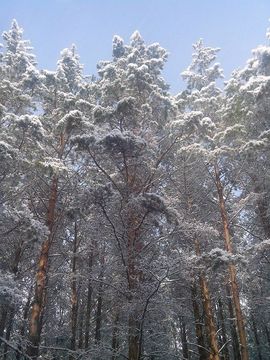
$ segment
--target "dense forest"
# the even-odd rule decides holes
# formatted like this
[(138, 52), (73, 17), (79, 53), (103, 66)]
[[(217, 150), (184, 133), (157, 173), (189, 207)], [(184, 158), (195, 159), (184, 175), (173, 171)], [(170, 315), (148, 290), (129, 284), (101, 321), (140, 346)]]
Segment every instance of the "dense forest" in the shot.
[(29, 41), (23, 39), (23, 31), (14, 19), (10, 29), (3, 33), (0, 53), (0, 355), (2, 360), (79, 360), (156, 359), (267, 360), (270, 356), (270, 45), (257, 46), (244, 67), (234, 71), (229, 80), (224, 82), (222, 69), (216, 61), (219, 49), (205, 46), (201, 39), (194, 45), (190, 65), (182, 74), (186, 88), (174, 96), (161, 75), (169, 54), (157, 43), (147, 45), (137, 30), (126, 45), (119, 36), (113, 36), (111, 60), (98, 62), (96, 76), (85, 76), (75, 45), (61, 52), (55, 71), (39, 69)]

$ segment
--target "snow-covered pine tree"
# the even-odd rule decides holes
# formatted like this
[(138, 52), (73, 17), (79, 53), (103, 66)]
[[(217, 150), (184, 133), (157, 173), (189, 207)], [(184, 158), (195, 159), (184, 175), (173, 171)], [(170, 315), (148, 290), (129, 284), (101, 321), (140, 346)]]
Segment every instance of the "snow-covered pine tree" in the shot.
[[(124, 312), (117, 314), (128, 333), (128, 357), (132, 360), (142, 357), (142, 344), (147, 311), (150, 299), (156, 294), (165, 272), (162, 253), (158, 251), (155, 245), (161, 235), (160, 227), (163, 222), (165, 232), (167, 211), (162, 194), (160, 174), (163, 158), (172, 146), (168, 139), (164, 140), (164, 130), (173, 107), (167, 92), (167, 86), (160, 75), (167, 57), (166, 51), (157, 44), (146, 45), (139, 33), (135, 31), (128, 46), (118, 36), (113, 38), (113, 60), (99, 63), (98, 68), (99, 78), (96, 85), (97, 104), (93, 111), (94, 130), (73, 140), (78, 144), (78, 150), (83, 154), (88, 154), (90, 164), (94, 164), (101, 182), (111, 193), (111, 198), (105, 202), (101, 199), (96, 201), (106, 223), (111, 229), (111, 239), (114, 249), (113, 259), (119, 264), (114, 278), (122, 281), (128, 301), (124, 303)], [(122, 343), (125, 339), (118, 339)]]
[[(45, 71), (42, 73), (43, 79), (42, 85), (41, 112), (40, 118), (46, 135), (42, 144), (43, 156), (37, 165), (35, 176), (40, 184), (40, 171), (42, 171), (42, 183), (41, 187), (42, 191), (36, 205), (39, 209), (40, 216), (45, 219), (45, 224), (48, 228), (48, 232), (47, 236), (43, 238), (37, 263), (37, 268), (34, 299), (32, 303), (30, 321), (28, 355), (35, 359), (38, 357), (43, 321), (43, 317), (46, 306), (48, 284), (49, 258), (50, 252), (55, 239), (56, 244), (60, 232), (65, 231), (60, 225), (63, 220), (64, 214), (64, 207), (67, 206), (72, 196), (72, 190), (69, 186), (72, 182), (73, 177), (76, 176), (76, 167), (73, 162), (72, 155), (72, 146), (70, 142), (70, 138), (71, 134), (79, 133), (83, 127), (83, 118), (82, 114), (76, 107), (76, 101), (80, 92), (84, 85), (82, 73), (82, 67), (77, 56), (74, 45), (71, 49), (65, 49), (61, 54), (61, 59), (59, 60), (56, 72), (51, 72)], [(59, 194), (60, 189), (65, 189), (65, 193)]]

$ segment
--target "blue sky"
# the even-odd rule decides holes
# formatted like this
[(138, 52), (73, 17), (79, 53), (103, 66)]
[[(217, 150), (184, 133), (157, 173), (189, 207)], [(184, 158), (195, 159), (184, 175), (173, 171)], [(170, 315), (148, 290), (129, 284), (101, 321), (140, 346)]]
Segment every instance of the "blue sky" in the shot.
[(10, 27), (11, 20), (15, 18), (24, 29), (25, 38), (31, 40), (40, 67), (53, 70), (61, 50), (75, 43), (87, 74), (92, 74), (96, 72), (96, 65), (99, 60), (110, 59), (112, 38), (114, 34), (120, 35), (128, 43), (130, 35), (138, 29), (147, 43), (158, 42), (169, 51), (170, 55), (164, 74), (165, 79), (170, 85), (173, 93), (180, 91), (183, 87), (180, 74), (190, 63), (193, 43), (202, 37), (207, 45), (221, 48), (219, 61), (224, 69), (226, 79), (233, 69), (244, 65), (254, 47), (266, 42), (265, 36), (266, 28), (270, 25), (268, 20), (270, 16), (270, 0), (265, 0), (0, 0), (0, 33)]

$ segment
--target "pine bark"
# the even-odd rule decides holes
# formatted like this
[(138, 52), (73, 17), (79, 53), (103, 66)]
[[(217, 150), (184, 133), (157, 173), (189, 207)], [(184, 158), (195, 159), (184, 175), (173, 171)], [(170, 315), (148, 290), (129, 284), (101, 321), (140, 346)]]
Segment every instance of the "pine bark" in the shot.
[(39, 351), (40, 339), (42, 328), (42, 318), (44, 309), (46, 294), (46, 289), (48, 277), (49, 253), (51, 245), (53, 238), (53, 230), (55, 219), (55, 212), (57, 199), (58, 183), (58, 179), (55, 175), (52, 180), (49, 202), (47, 218), (47, 225), (49, 230), (49, 234), (47, 239), (42, 243), (41, 252), (39, 257), (37, 274), (36, 275), (36, 284), (34, 298), (32, 305), (30, 320), (29, 337), (28, 355), (33, 358), (33, 360), (37, 359)]
[[(222, 352), (224, 360), (229, 360), (229, 355), (227, 340), (227, 335), (225, 323), (223, 307), (222, 301), (220, 298), (218, 301), (218, 310), (220, 321), (221, 331), (221, 335), (222, 341), (221, 346), (224, 346)], [(226, 343), (227, 345), (225, 345)]]
[(197, 298), (197, 291), (195, 283), (191, 288), (192, 300), (193, 311), (195, 322), (195, 332), (198, 346), (199, 360), (208, 360), (209, 353), (206, 350), (203, 331), (203, 326), (201, 321), (200, 310), (200, 309)]
[(231, 292), (229, 286), (226, 286), (227, 299), (228, 299), (227, 303), (229, 312), (229, 316), (231, 320), (230, 330), (232, 342), (233, 350), (233, 356), (234, 360), (241, 360), (240, 348), (237, 331), (237, 326), (234, 313), (233, 306), (231, 298)]
[[(217, 332), (213, 313), (212, 308), (210, 293), (207, 281), (204, 275), (205, 274), (200, 274), (199, 279), (200, 286), (202, 297), (202, 301), (207, 329), (208, 336), (210, 348), (210, 354), (209, 359), (212, 360), (218, 360), (220, 359), (217, 339)], [(200, 254), (200, 245), (198, 239), (196, 239), (195, 242), (196, 255), (199, 256)]]
[[(53, 239), (54, 233), (55, 216), (58, 192), (58, 182), (59, 180), (57, 175), (53, 175), (52, 179), (48, 205), (46, 226), (48, 227), (49, 234), (46, 240), (42, 244), (38, 262), (36, 277), (34, 300), (33, 301), (31, 310), (29, 332), (29, 343), (27, 353), (34, 360), (38, 359), (40, 340), (43, 322), (43, 314), (46, 301), (49, 261), (49, 254)], [(60, 134), (58, 156), (60, 160), (63, 155), (65, 144), (65, 133)]]
[[(236, 268), (234, 264), (229, 264), (228, 269), (229, 270), (230, 286), (236, 319), (239, 338), (240, 343), (241, 360), (247, 360), (249, 359), (244, 319), (241, 308), (237, 280), (236, 272)], [(215, 172), (215, 176), (217, 191), (218, 192), (219, 206), (223, 227), (223, 233), (225, 244), (225, 249), (229, 254), (233, 254), (232, 242), (230, 233), (229, 229), (229, 225), (227, 213), (225, 205), (223, 190), (223, 186), (221, 182), (220, 176), (220, 172), (217, 164), (216, 163), (214, 168)]]

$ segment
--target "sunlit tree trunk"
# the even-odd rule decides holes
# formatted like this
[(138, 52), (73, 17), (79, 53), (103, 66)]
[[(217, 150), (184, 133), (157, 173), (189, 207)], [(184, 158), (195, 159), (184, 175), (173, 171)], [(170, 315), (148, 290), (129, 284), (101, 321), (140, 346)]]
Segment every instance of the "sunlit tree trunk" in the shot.
[[(238, 332), (240, 342), (241, 360), (248, 360), (249, 356), (248, 355), (247, 343), (245, 327), (244, 320), (241, 308), (237, 280), (236, 273), (236, 269), (235, 265), (230, 263), (228, 268), (229, 270), (230, 286), (236, 319)], [(228, 218), (225, 203), (223, 190), (223, 186), (220, 177), (220, 173), (217, 163), (214, 167), (215, 173), (215, 178), (218, 195), (219, 203), (219, 207), (222, 220), (223, 228), (223, 232), (225, 244), (225, 249), (229, 252), (227, 253), (233, 254), (231, 235), (230, 235)]]
[[(48, 228), (49, 234), (46, 240), (42, 244), (37, 267), (35, 288), (35, 292), (31, 310), (29, 332), (29, 344), (27, 354), (34, 359), (33, 360), (37, 359), (39, 351), (40, 339), (42, 328), (42, 320), (46, 297), (46, 293), (48, 277), (49, 259), (49, 254), (54, 234), (55, 216), (58, 192), (58, 176), (54, 175), (52, 179), (48, 204), (47, 217), (46, 223)], [(63, 154), (65, 143), (64, 134), (60, 134), (59, 154), (59, 158), (61, 158)]]
[(36, 284), (34, 298), (32, 305), (30, 320), (29, 336), (29, 340), (28, 355), (32, 357), (34, 360), (37, 359), (39, 351), (40, 338), (42, 327), (42, 313), (44, 309), (44, 300), (46, 295), (47, 277), (49, 261), (49, 253), (53, 237), (53, 228), (55, 220), (55, 211), (57, 198), (58, 182), (58, 178), (54, 175), (52, 182), (50, 194), (48, 211), (47, 220), (47, 225), (49, 229), (49, 235), (47, 239), (42, 243), (41, 252), (39, 257), (38, 266), (38, 270), (36, 276)]
[[(219, 355), (217, 337), (217, 332), (213, 314), (211, 301), (209, 289), (205, 276), (202, 274), (199, 275), (199, 280), (202, 297), (202, 302), (204, 311), (205, 323), (206, 323), (209, 342), (210, 348), (210, 354), (209, 359), (218, 360), (220, 359)], [(196, 255), (199, 256), (201, 255), (199, 240), (197, 239), (196, 238), (195, 243)]]

